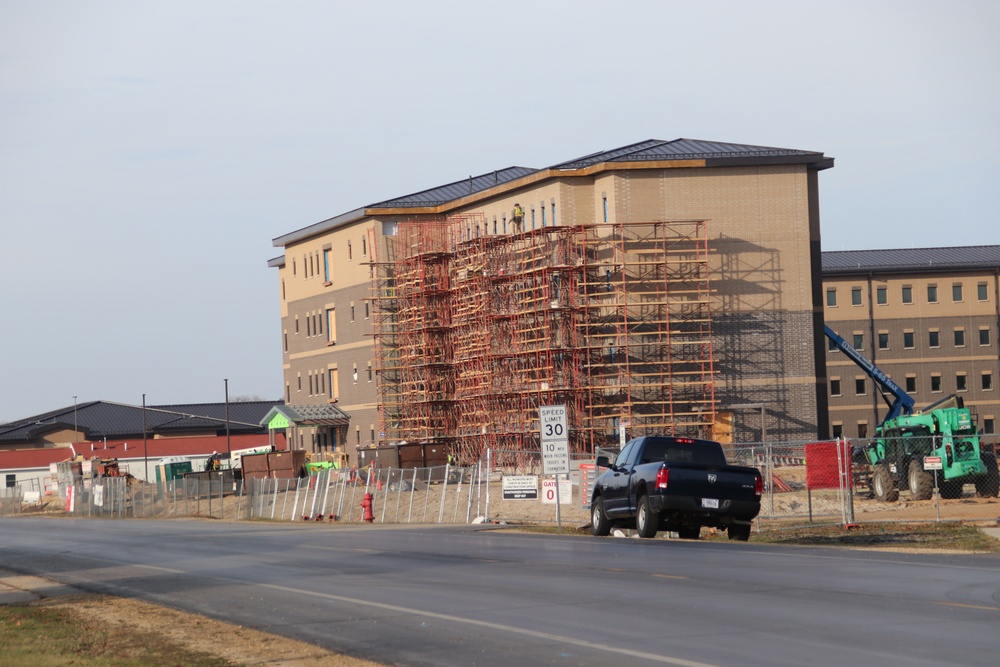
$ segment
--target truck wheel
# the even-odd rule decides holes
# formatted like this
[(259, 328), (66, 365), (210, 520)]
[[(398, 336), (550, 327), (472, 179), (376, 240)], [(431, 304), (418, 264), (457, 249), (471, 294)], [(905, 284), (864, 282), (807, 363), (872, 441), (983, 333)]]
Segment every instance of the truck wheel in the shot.
[(924, 471), (921, 459), (914, 458), (909, 462), (908, 471), (908, 485), (911, 496), (916, 500), (926, 500), (932, 497), (934, 482), (932, 474), (928, 471)]
[(898, 491), (886, 464), (881, 463), (876, 465), (872, 477), (872, 490), (876, 500), (884, 502), (894, 502), (898, 500)]
[(997, 497), (1000, 492), (1000, 473), (995, 455), (984, 452), (981, 455), (981, 460), (985, 468), (985, 473), (975, 479), (976, 494), (978, 497), (989, 498)]
[(729, 525), (727, 532), (729, 540), (748, 541), (751, 533), (751, 524), (740, 524), (734, 523)]
[(606, 536), (610, 534), (611, 527), (611, 523), (604, 511), (604, 505), (602, 496), (598, 496), (593, 499), (591, 510), (591, 531), (594, 536)]
[(700, 526), (690, 527), (684, 526), (678, 528), (677, 532), (680, 539), (699, 539), (700, 535)]
[(954, 499), (961, 498), (963, 491), (963, 486), (962, 482), (947, 481), (941, 482), (939, 488), (942, 499)]
[(650, 508), (647, 494), (640, 497), (638, 501), (638, 506), (636, 518), (636, 526), (638, 535), (642, 538), (654, 538), (658, 529), (658, 518)]

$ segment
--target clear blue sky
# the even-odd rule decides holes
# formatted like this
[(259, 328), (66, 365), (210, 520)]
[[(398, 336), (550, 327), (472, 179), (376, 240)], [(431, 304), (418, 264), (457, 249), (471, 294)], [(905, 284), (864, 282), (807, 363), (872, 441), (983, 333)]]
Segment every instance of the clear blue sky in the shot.
[(821, 173), (821, 217), (825, 250), (1000, 243), (997, 217), (1000, 176), (1000, 2), (828, 2), (460, 2), (208, 1), (0, 0), (0, 217), (4, 251), (0, 271), (0, 423), (91, 399), (153, 404), (223, 401), (225, 377), (231, 396), (282, 397), (278, 282), (266, 259), (282, 254), (271, 239), (359, 206), (513, 165), (539, 167), (638, 141), (683, 137), (821, 151), (836, 158), (836, 168)]

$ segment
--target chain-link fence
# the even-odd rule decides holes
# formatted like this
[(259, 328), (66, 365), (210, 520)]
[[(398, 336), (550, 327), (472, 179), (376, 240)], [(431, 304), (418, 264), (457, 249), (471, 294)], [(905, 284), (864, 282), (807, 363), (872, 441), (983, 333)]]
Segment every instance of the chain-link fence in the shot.
[[(75, 516), (140, 517), (213, 517), (218, 519), (389, 523), (467, 523), (477, 521), (583, 526), (589, 523), (589, 498), (600, 469), (595, 457), (572, 456), (569, 475), (545, 476), (540, 451), (490, 451), (479, 463), (466, 467), (327, 469), (299, 479), (240, 479), (229, 470), (192, 475), (156, 485), (128, 477), (76, 478), (60, 485), (60, 502)], [(730, 464), (758, 467), (765, 482), (758, 525), (895, 521), (996, 521), (1000, 514), (1000, 474), (996, 468), (996, 441), (986, 440), (973, 447), (966, 441), (924, 438), (796, 443), (752, 443), (724, 446)], [(0, 493), (0, 515), (22, 513), (25, 496), (16, 487)], [(614, 460), (617, 450), (601, 450), (596, 454)]]
[(12, 487), (0, 488), (0, 516), (8, 516), (20, 514), (24, 503), (24, 495), (20, 485), (16, 485)]

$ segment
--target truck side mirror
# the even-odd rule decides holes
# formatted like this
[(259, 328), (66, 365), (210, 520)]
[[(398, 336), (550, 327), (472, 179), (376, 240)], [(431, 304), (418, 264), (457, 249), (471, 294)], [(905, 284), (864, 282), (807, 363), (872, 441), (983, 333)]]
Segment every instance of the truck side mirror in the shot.
[(609, 460), (607, 456), (597, 456), (596, 463), (597, 467), (611, 468)]

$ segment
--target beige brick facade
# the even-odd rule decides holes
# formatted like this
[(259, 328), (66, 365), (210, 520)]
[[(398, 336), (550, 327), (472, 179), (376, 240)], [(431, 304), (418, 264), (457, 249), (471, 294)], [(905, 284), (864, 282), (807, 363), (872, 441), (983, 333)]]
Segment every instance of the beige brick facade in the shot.
[(368, 381), (368, 367), (378, 368), (371, 318), (372, 261), (391, 261), (384, 239), (401, 221), (468, 216), (470, 237), (517, 234), (511, 216), (516, 202), (525, 210), (522, 232), (544, 227), (691, 220), (706, 220), (710, 247), (711, 303), (716, 382), (715, 405), (720, 413), (734, 405), (764, 404), (768, 423), (761, 425), (759, 411), (735, 411), (735, 439), (758, 439), (763, 425), (771, 439), (801, 440), (826, 433), (826, 386), (816, 353), (820, 346), (822, 305), (819, 269), (818, 171), (832, 166), (832, 160), (810, 152), (779, 161), (750, 150), (716, 164), (710, 159), (635, 160), (630, 162), (595, 161), (582, 167), (540, 170), (439, 203), (370, 206), (274, 239), (286, 254), (270, 263), (279, 271), (285, 400), (292, 405), (332, 402), (351, 415), (351, 426), (335, 434), (320, 427), (302, 430), (289, 439), (308, 450), (344, 452), (355, 459), (354, 447), (383, 444), (378, 431), (377, 375)]
[[(997, 269), (928, 265), (924, 272), (913, 266), (895, 271), (826, 274), (824, 281), (824, 311), (827, 324), (861, 351), (915, 399), (918, 409), (951, 394), (959, 395), (979, 419), (979, 427), (984, 434), (996, 434), (996, 420), (1000, 413), (1000, 371), (997, 342), (1000, 313), (997, 302), (998, 286)], [(851, 437), (869, 437), (886, 413), (886, 405), (865, 373), (838, 350), (826, 350), (831, 426), (833, 433)]]

